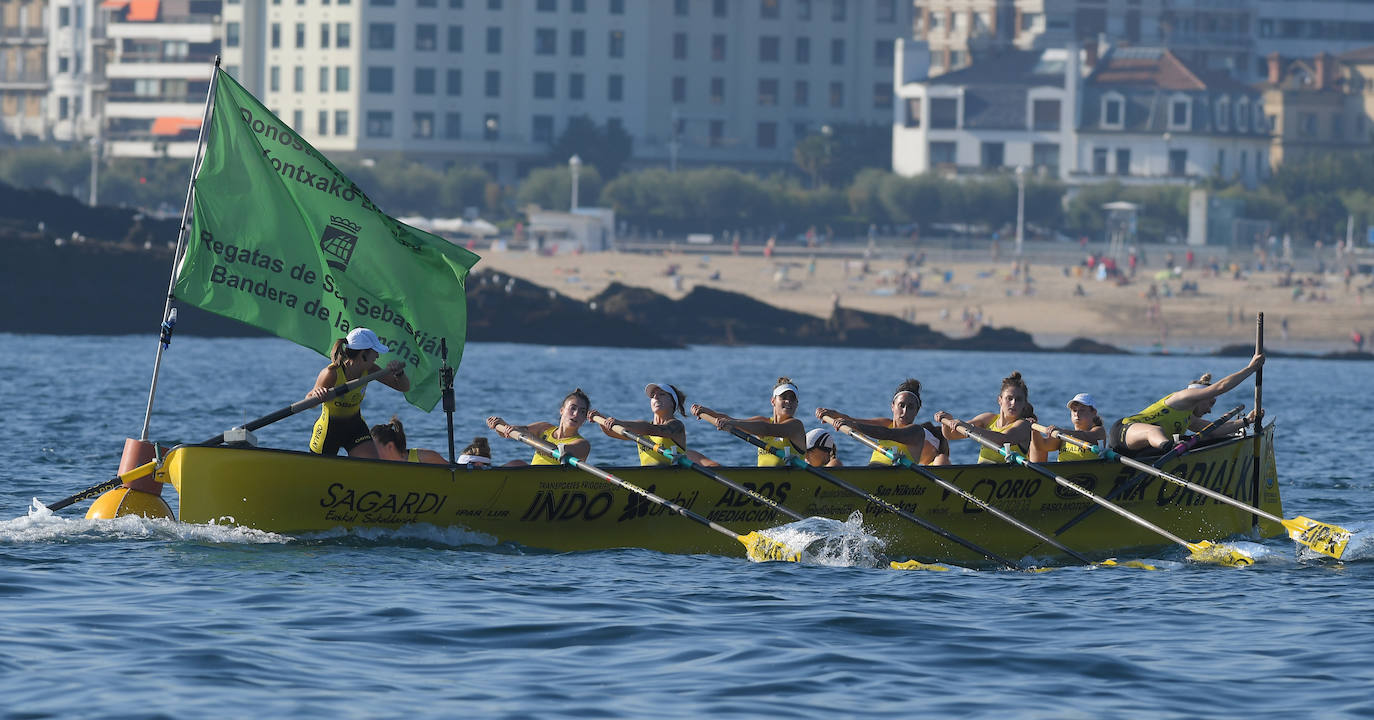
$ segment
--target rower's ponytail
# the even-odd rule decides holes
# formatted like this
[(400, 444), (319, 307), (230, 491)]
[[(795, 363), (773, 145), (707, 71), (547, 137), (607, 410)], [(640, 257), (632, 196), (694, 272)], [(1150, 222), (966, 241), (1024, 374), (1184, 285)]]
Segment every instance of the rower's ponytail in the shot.
[(1212, 382), (1212, 373), (1204, 373), (1202, 376), (1194, 380), (1190, 385), (1209, 386)]
[(1013, 371), (1010, 375), (1002, 380), (1001, 389), (1003, 391), (1009, 388), (1020, 388), (1029, 400), (1029, 392), (1028, 387), (1019, 371)]
[(569, 400), (578, 399), (582, 400), (586, 407), (590, 408), (591, 404), (588, 396), (579, 386), (566, 396), (560, 404), (560, 412), (564, 405), (566, 405)]
[(796, 385), (789, 377), (783, 376), (778, 378), (774, 385), (774, 389), (783, 385), (791, 384)]
[(389, 443), (394, 443), (398, 451), (405, 452), (407, 448), (405, 435), (402, 423), (397, 415), (393, 415), (390, 422), (373, 426), (370, 431), (373, 440), (378, 446)]
[(333, 344), (330, 353), (331, 364), (342, 368), (347, 357), (347, 338), (339, 338)]

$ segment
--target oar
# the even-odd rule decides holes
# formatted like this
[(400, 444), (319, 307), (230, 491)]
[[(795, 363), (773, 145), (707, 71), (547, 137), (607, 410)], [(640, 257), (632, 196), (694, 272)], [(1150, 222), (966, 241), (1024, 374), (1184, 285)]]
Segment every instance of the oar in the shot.
[[(1213, 430), (1233, 417), (1244, 409), (1244, 405), (1238, 405), (1214, 420), (1194, 435), (1185, 438), (1154, 462), (1152, 467), (1159, 468), (1175, 458), (1190, 450)], [(1117, 485), (1104, 496), (1109, 500), (1114, 500), (1131, 490), (1146, 476), (1142, 472), (1137, 472), (1125, 482)], [(1057, 529), (1052, 535), (1059, 536), (1095, 512), (1099, 507), (1095, 505), (1086, 509)]]
[[(563, 454), (561, 449), (543, 441), (529, 436), (506, 425), (508, 431), (506, 436), (519, 441), (563, 463), (585, 471), (625, 490), (641, 496), (680, 515), (738, 541), (745, 547), (747, 558), (758, 562), (773, 561), (799, 562), (801, 553), (792, 550), (784, 544), (755, 532), (740, 535), (694, 512), (583, 461), (574, 456)], [(500, 433), (499, 424), (495, 429)]]
[[(869, 493), (819, 468), (811, 466), (802, 459), (775, 448), (771, 448), (758, 438), (731, 426), (730, 433), (736, 437), (777, 455), (793, 466), (803, 469), (881, 508), (913, 523), (939, 536), (954, 542), (968, 549), (1003, 565), (1010, 569), (1021, 569), (1015, 563), (993, 552), (927, 521), (883, 499)], [(890, 566), (896, 569), (911, 569), (907, 563), (894, 563)]]
[[(895, 463), (916, 472), (948, 492), (952, 493), (990, 513), (1020, 530), (1033, 536), (1051, 545), (1084, 564), (1094, 564), (1088, 558), (975, 496), (914, 462), (890, 448), (886, 448), (865, 434), (831, 416), (821, 416), (821, 420), (833, 426), (839, 431), (867, 446), (884, 454)], [(1107, 564), (1116, 564), (1113, 560)]]
[(1052, 479), (1061, 486), (1083, 495), (1098, 505), (1107, 509), (1188, 549), (1193, 560), (1230, 566), (1241, 566), (1254, 564), (1252, 558), (1233, 547), (1208, 541), (1188, 542), (1141, 517), (1102, 498), (1058, 475), (1049, 469), (1028, 460), (1025, 456), (1010, 450), (1010, 446), (999, 446), (993, 441), (978, 434), (977, 429), (962, 421), (955, 420), (956, 427), (980, 444), (1001, 454), (1010, 461), (1021, 465)]
[(1351, 537), (1351, 531), (1338, 526), (1320, 522), (1302, 516), (1289, 520), (1252, 506), (1219, 492), (1168, 473), (1134, 459), (1061, 432), (1035, 423), (1032, 428), (1043, 433), (1049, 433), (1065, 442), (1103, 454), (1107, 459), (1115, 459), (1123, 464), (1159, 478), (1180, 485), (1198, 493), (1260, 516), (1285, 527), (1294, 541), (1327, 556), (1340, 559)]
[[(386, 369), (382, 369), (332, 389), (319, 397), (302, 399), (293, 404), (240, 426), (245, 431), (256, 430), (350, 392), (372, 381), (391, 373)], [(57, 511), (84, 499), (96, 497), (123, 484), (127, 481), (143, 477), (153, 470), (158, 461), (154, 460), (47, 506), (50, 511)], [(224, 438), (224, 432), (210, 438), (198, 445), (213, 446), (221, 444)]]
[[(1257, 511), (1260, 501), (1260, 478), (1261, 470), (1260, 466), (1262, 438), (1261, 432), (1263, 416), (1262, 399), (1262, 375), (1263, 365), (1255, 370), (1254, 400), (1253, 447), (1252, 482), (1252, 494), (1256, 511), (1252, 513), (1252, 528), (1258, 530), (1259, 518), (1263, 515)], [(1256, 339), (1256, 354), (1263, 354), (1263, 347), (1264, 314), (1261, 312), (1257, 314)], [(1344, 547), (1342, 542), (1342, 553)]]

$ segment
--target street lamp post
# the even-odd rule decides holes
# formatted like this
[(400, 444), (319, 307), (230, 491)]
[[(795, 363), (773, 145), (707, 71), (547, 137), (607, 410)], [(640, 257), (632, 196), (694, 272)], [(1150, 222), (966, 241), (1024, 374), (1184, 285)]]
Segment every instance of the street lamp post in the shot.
[(571, 187), (570, 210), (575, 212), (579, 205), (578, 198), (580, 168), (582, 163), (579, 156), (575, 154), (569, 160), (569, 164), (571, 172)]
[(1015, 170), (1018, 191), (1015, 250), (1017, 256), (1020, 257), (1022, 254), (1024, 235), (1024, 206), (1025, 184), (1025, 174), (1026, 170), (1024, 165), (1018, 165)]

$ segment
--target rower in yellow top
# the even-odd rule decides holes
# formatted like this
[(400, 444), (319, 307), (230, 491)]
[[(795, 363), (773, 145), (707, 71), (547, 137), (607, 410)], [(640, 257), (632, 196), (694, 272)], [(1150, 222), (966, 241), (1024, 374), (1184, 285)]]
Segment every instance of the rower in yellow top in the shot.
[[(502, 437), (508, 438), (513, 430), (539, 439), (559, 449), (561, 453), (586, 461), (590, 451), (590, 443), (579, 434), (580, 427), (586, 422), (590, 405), (589, 397), (578, 387), (566, 396), (560, 406), (559, 421), (557, 425), (544, 422), (537, 422), (522, 426), (512, 425), (499, 416), (487, 417), (487, 425)], [(507, 463), (508, 466), (523, 465), (559, 465), (559, 460), (542, 452), (537, 451), (528, 463), (518, 460)]]
[[(817, 408), (816, 415), (819, 420), (827, 416), (839, 419), (840, 426), (846, 425), (874, 439), (881, 446), (920, 464), (929, 465), (949, 465), (947, 446), (938, 435), (915, 421), (922, 404), (920, 395), (921, 383), (913, 378), (908, 378), (897, 387), (891, 401), (891, 418), (880, 418), (859, 419), (829, 408)], [(889, 466), (895, 463), (882, 451), (873, 450), (868, 464)]]
[[(1031, 424), (1035, 417), (1033, 408), (1028, 400), (1028, 388), (1019, 371), (1014, 371), (1011, 375), (1003, 379), (998, 398), (999, 411), (979, 414), (967, 422), (982, 436), (1002, 446), (1009, 444), (1014, 452), (1024, 455), (1030, 444)], [(957, 427), (958, 420), (948, 413), (941, 411), (935, 414), (934, 420), (942, 425), (942, 433), (948, 439), (953, 440), (968, 437), (965, 433)], [(978, 463), (1001, 463), (1009, 461), (996, 451), (983, 446), (978, 457)]]
[(1100, 449), (1105, 446), (1106, 432), (1092, 396), (1087, 393), (1078, 393), (1066, 404), (1071, 413), (1072, 430), (1067, 430), (1052, 425), (1045, 428), (1045, 434), (1032, 431), (1029, 458), (1032, 462), (1041, 463), (1049, 461), (1049, 452), (1058, 451), (1058, 462), (1093, 460), (1101, 458), (1101, 453), (1062, 440), (1055, 432), (1093, 444)]
[[(1235, 388), (1264, 364), (1264, 353), (1256, 353), (1246, 367), (1213, 384), (1209, 372), (1182, 389), (1169, 394), (1139, 412), (1115, 422), (1108, 434), (1111, 449), (1120, 454), (1129, 455), (1148, 450), (1166, 451), (1173, 446), (1176, 438), (1188, 430), (1199, 431), (1210, 424), (1202, 418), (1213, 408), (1217, 397)], [(1212, 431), (1216, 436), (1224, 436), (1254, 422), (1254, 410), (1246, 416), (1223, 423)]]
[(645, 394), (649, 401), (653, 419), (646, 421), (630, 421), (618, 419), (593, 410), (588, 415), (610, 437), (623, 440), (631, 439), (611, 429), (618, 425), (627, 432), (641, 436), (654, 444), (652, 450), (636, 444), (640, 466), (656, 466), (674, 464), (662, 451), (684, 453), (689, 460), (708, 466), (714, 466), (719, 464), (702, 455), (686, 448), (686, 428), (682, 421), (674, 417), (674, 412), (685, 416), (684, 402), (686, 394), (670, 383), (659, 381), (645, 386)]
[(798, 405), (798, 388), (788, 377), (779, 377), (771, 393), (772, 413), (770, 417), (756, 416), (740, 419), (710, 409), (698, 404), (692, 406), (693, 415), (711, 422), (719, 429), (727, 432), (733, 428), (755, 436), (764, 442), (768, 449), (758, 448), (757, 463), (759, 467), (782, 467), (788, 463), (774, 451), (779, 451), (800, 457), (804, 456), (806, 445), (806, 432), (804, 424), (794, 416)]
[(390, 422), (373, 426), (370, 431), (377, 450), (379, 459), (393, 461), (447, 465), (448, 461), (436, 451), (420, 448), (408, 448), (403, 425), (397, 416), (393, 415)]
[[(378, 456), (367, 425), (361, 416), (360, 409), (366, 390), (365, 386), (321, 404), (321, 414), (314, 426), (310, 443), (312, 453), (334, 456), (341, 447), (352, 457), (374, 458)], [(307, 399), (320, 397), (336, 387), (381, 369), (375, 363), (379, 356), (390, 351), (372, 330), (360, 327), (350, 331), (346, 337), (336, 340), (331, 350), (331, 363), (319, 372), (314, 386), (306, 395)], [(402, 361), (394, 360), (385, 368), (393, 373), (380, 378), (380, 382), (401, 392), (409, 391), (410, 385)]]

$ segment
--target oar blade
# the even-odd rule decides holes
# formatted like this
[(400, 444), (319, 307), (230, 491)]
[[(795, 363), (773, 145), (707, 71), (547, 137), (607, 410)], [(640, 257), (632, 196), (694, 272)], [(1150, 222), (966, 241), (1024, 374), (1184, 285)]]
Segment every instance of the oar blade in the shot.
[(1094, 564), (1098, 566), (1113, 567), (1123, 567), (1154, 571), (1159, 569), (1155, 566), (1140, 560), (1136, 560), (1118, 561), (1114, 558), (1110, 558)]
[(801, 553), (790, 548), (785, 544), (767, 537), (756, 531), (736, 537), (745, 546), (747, 557), (756, 562), (800, 562)]
[(1196, 562), (1221, 565), (1231, 567), (1241, 567), (1253, 565), (1254, 561), (1251, 556), (1231, 546), (1205, 541), (1195, 543), (1188, 543), (1187, 547), (1192, 553), (1190, 559)]
[(948, 566), (937, 564), (925, 563), (915, 560), (908, 560), (903, 562), (891, 561), (889, 567), (895, 570), (903, 570), (914, 571), (918, 570), (929, 571), (942, 572), (951, 570)]
[(1301, 516), (1282, 522), (1289, 531), (1290, 537), (1296, 542), (1324, 555), (1340, 560), (1351, 538), (1351, 531), (1337, 526), (1313, 520), (1306, 517)]

